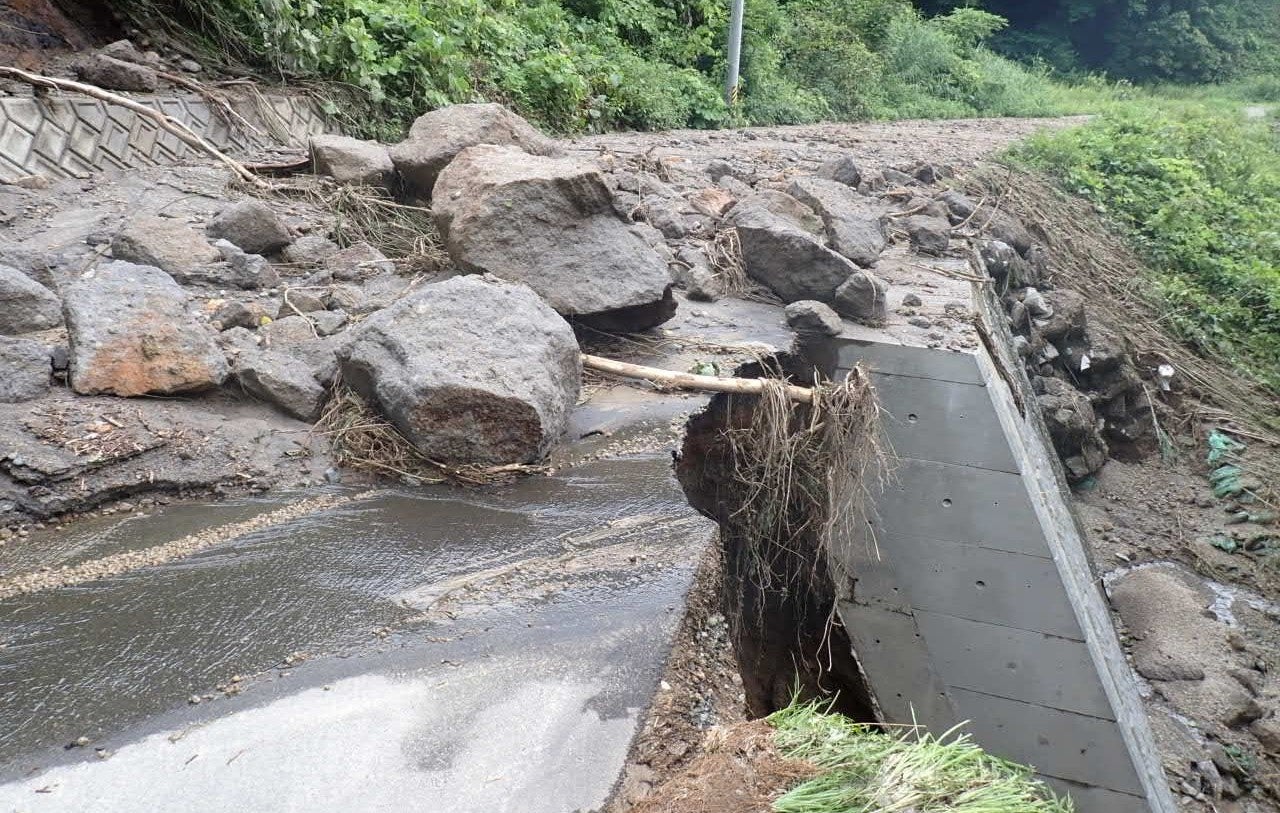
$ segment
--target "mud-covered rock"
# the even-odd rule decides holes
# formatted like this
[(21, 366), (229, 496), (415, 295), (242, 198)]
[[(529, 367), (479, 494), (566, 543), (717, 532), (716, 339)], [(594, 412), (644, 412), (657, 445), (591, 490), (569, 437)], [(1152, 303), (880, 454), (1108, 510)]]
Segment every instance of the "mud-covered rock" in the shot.
[(839, 315), (829, 306), (818, 301), (806, 300), (792, 303), (786, 306), (784, 313), (788, 325), (798, 334), (809, 336), (836, 336), (843, 332), (844, 325)]
[(442, 170), (463, 150), (478, 145), (496, 145), (511, 146), (531, 155), (552, 156), (558, 151), (554, 142), (541, 134), (526, 120), (498, 104), (463, 104), (445, 107), (427, 113), (415, 120), (406, 140), (390, 148), (390, 157), (399, 174), (406, 193), (424, 199), (432, 197), (434, 186)]
[(995, 239), (1012, 246), (1018, 253), (1025, 256), (1031, 249), (1034, 241), (1031, 234), (1019, 218), (1007, 212), (997, 210), (992, 217), (986, 228), (987, 233)]
[(208, 235), (213, 238), (227, 240), (249, 254), (269, 255), (281, 250), (293, 241), (287, 228), (272, 208), (261, 200), (247, 200), (231, 204), (224, 208), (207, 227)]
[(786, 302), (813, 300), (830, 303), (834, 300), (835, 290), (860, 269), (850, 260), (824, 246), (819, 237), (807, 227), (803, 212), (812, 220), (813, 214), (797, 200), (780, 192), (755, 194), (739, 202), (726, 219), (726, 225), (736, 228), (741, 246), (744, 268), (749, 276), (767, 286)]
[(0, 336), (0, 403), (15, 403), (39, 398), (49, 390), (52, 370), (50, 349), (46, 345), (32, 340)]
[(905, 219), (903, 226), (909, 235), (910, 243), (913, 249), (923, 254), (936, 255), (944, 253), (950, 247), (950, 224), (948, 220), (927, 215), (914, 215)]
[(86, 56), (76, 61), (74, 69), (79, 78), (87, 83), (107, 90), (141, 92), (155, 92), (159, 86), (159, 78), (157, 73), (152, 67), (127, 61), (100, 53)]
[(834, 307), (842, 315), (871, 326), (881, 326), (887, 321), (888, 311), (887, 303), (888, 285), (873, 273), (866, 270), (859, 270), (851, 275), (843, 284), (836, 289), (834, 297)]
[(61, 303), (57, 295), (25, 274), (10, 266), (0, 265), (0, 335), (16, 335), (53, 328), (62, 323)]
[(483, 272), (528, 285), (559, 313), (589, 323), (598, 318), (612, 324), (627, 323), (627, 330), (644, 330), (674, 316), (674, 302), (669, 295), (671, 281), (666, 260), (651, 247), (638, 231), (620, 220), (612, 209), (612, 195), (596, 166), (580, 160), (531, 156), (513, 147), (482, 146), (465, 149), (439, 176), (432, 210), (451, 258), (464, 272)]
[(219, 261), (222, 255), (202, 234), (182, 220), (148, 215), (139, 215), (127, 220), (111, 240), (112, 255), (115, 259), (139, 265), (153, 266), (161, 269), (179, 281), (188, 281), (205, 265)]
[(873, 266), (887, 245), (885, 210), (857, 194), (850, 186), (837, 181), (818, 178), (801, 178), (794, 180), (789, 188), (790, 194), (819, 215), (823, 222), (829, 247), (863, 267)]
[(387, 147), (375, 141), (366, 141), (345, 136), (332, 134), (324, 134), (311, 137), (310, 146), (314, 169), (317, 174), (329, 176), (340, 183), (383, 188), (391, 188), (396, 173)]
[(490, 277), (467, 276), (430, 285), (361, 323), (339, 353), (343, 378), (387, 416), (422, 453), (432, 459), (451, 463), (488, 465), (539, 461), (564, 431), (580, 387), (581, 366), (578, 346), (570, 326), (529, 288)]
[(1057, 289), (1041, 294), (1050, 311), (1050, 316), (1036, 318), (1034, 322), (1039, 333), (1047, 340), (1055, 343), (1074, 340), (1083, 336), (1087, 323), (1087, 318), (1084, 297), (1074, 291), (1067, 289)]
[(157, 268), (116, 261), (102, 265), (67, 286), (64, 303), (71, 358), (70, 386), (78, 393), (129, 396), (186, 392), (219, 386), (227, 375), (226, 361), (208, 331), (188, 313), (188, 297), (170, 276)]
[(1038, 404), (1056, 451), (1063, 462), (1069, 481), (1077, 482), (1100, 470), (1107, 460), (1108, 448), (1099, 431), (1098, 420), (1089, 398), (1058, 378), (1038, 377), (1034, 382)]

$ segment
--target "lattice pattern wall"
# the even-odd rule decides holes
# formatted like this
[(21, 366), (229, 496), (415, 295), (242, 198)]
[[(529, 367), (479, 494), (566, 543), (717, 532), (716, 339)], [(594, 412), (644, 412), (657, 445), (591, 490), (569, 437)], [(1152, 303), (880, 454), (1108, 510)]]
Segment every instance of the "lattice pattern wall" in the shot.
[[(121, 106), (92, 99), (47, 96), (32, 98), (0, 97), (0, 182), (38, 174), (51, 178), (79, 177), (96, 171), (172, 163), (190, 156), (192, 149), (145, 117)], [(271, 96), (233, 101), (236, 110), (271, 138), (258, 137), (232, 125), (204, 99), (194, 94), (135, 98), (139, 101), (162, 111), (192, 128), (195, 132), (229, 154), (246, 153), (282, 140), (298, 145), (304, 144), (308, 136), (329, 130), (327, 121), (315, 103), (305, 98)]]

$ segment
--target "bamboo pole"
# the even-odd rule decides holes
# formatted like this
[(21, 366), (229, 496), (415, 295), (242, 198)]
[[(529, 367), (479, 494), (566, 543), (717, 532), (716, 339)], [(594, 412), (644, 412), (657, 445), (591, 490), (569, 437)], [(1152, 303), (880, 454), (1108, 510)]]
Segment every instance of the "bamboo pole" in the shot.
[(45, 87), (74, 92), (124, 107), (155, 122), (163, 129), (171, 133), (187, 144), (210, 155), (226, 165), (241, 179), (255, 186), (266, 188), (268, 184), (248, 170), (245, 166), (224, 154), (181, 122), (157, 110), (123, 96), (106, 91), (96, 86), (71, 80), (54, 78), (28, 72), (12, 66), (0, 66), (0, 75), (22, 81), (37, 87)]
[[(666, 386), (682, 389), (702, 391), (758, 395), (763, 392), (767, 382), (774, 379), (754, 379), (710, 376), (676, 372), (633, 364), (582, 353), (581, 357), (584, 368), (626, 378), (646, 380)], [(786, 385), (785, 392), (789, 398), (800, 403), (813, 403), (813, 390), (793, 385)]]

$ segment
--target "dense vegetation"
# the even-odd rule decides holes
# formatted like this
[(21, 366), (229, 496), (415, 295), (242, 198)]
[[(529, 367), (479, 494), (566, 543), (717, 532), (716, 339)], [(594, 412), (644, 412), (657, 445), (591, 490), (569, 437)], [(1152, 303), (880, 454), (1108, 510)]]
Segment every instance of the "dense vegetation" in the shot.
[[(941, 13), (958, 6), (981, 6), (1010, 20), (1010, 26), (995, 43), (998, 50), (1021, 59), (1041, 58), (1060, 71), (1101, 71), (1137, 82), (1217, 82), (1254, 75), (1280, 74), (1280, 4), (1272, 0), (980, 0), (926, 0), (921, 4), (931, 13)], [(1280, 82), (1272, 81), (1271, 86), (1280, 95)]]
[(1042, 114), (1053, 111), (1046, 95), (1048, 80), (986, 50), (982, 42), (1003, 27), (1003, 19), (966, 7), (926, 19), (906, 0), (747, 0), (741, 103), (730, 108), (719, 98), (728, 7), (726, 0), (204, 0), (118, 0), (127, 13), (204, 33), (209, 43), (235, 59), (296, 78), (323, 78), (356, 87), (398, 123), (430, 107), (482, 97), (505, 101), (552, 130), (707, 127), (741, 123), (796, 123), (828, 118)]
[(1176, 113), (1160, 113), (1148, 105), (1110, 114), (1086, 127), (1038, 137), (1016, 151), (1015, 157), (1054, 174), (1068, 190), (1088, 197), (1129, 231), (1155, 271), (1145, 283), (1167, 314), (1167, 322), (1181, 337), (1207, 353), (1225, 358), (1280, 393), (1280, 138), (1269, 124), (1245, 122), (1239, 115), (1215, 115), (1193, 108)]

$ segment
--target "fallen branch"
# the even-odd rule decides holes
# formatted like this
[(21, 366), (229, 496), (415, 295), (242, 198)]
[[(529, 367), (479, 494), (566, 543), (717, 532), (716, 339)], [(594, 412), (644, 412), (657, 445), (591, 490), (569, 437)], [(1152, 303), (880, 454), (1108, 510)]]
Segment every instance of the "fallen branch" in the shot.
[(53, 78), (31, 73), (12, 66), (0, 66), (0, 76), (9, 77), (36, 86), (74, 92), (124, 107), (150, 120), (185, 143), (212, 156), (230, 168), (239, 178), (255, 186), (265, 188), (268, 184), (248, 170), (245, 166), (226, 155), (181, 122), (161, 112), (126, 97), (106, 91), (96, 86), (76, 81)]
[[(682, 373), (623, 362), (583, 353), (582, 362), (585, 368), (626, 378), (645, 380), (665, 386), (688, 390), (761, 395), (772, 380), (722, 377)], [(808, 404), (814, 401), (813, 390), (788, 384), (784, 392), (791, 401)]]

